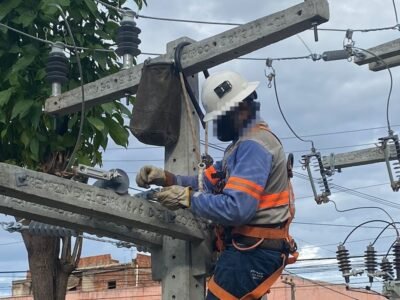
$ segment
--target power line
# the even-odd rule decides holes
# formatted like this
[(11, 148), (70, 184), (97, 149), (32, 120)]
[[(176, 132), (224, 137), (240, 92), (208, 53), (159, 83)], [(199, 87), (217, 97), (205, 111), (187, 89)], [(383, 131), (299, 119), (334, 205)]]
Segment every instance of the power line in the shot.
[(288, 273), (296, 276), (303, 279), (311, 282), (312, 283), (327, 289), (333, 292), (344, 296), (351, 299), (358, 300), (358, 299), (341, 292), (338, 291), (328, 287), (316, 281), (311, 280), (304, 277), (300, 276), (295, 273), (291, 272), (287, 270), (286, 270)]
[(399, 24), (397, 9), (396, 5), (395, 0), (392, 0), (393, 8), (394, 10), (396, 23)]
[[(353, 190), (354, 189), (344, 187), (336, 184), (330, 184), (331, 187), (358, 197), (371, 201), (377, 202), (391, 207), (394, 208), (400, 209), (400, 204), (375, 196)], [(298, 172), (294, 172), (295, 176), (301, 179), (308, 181), (310, 180), (308, 176)]]
[[(171, 22), (191, 23), (198, 24), (213, 25), (236, 26), (244, 25), (245, 23), (228, 22), (218, 21), (208, 21), (188, 19), (171, 18), (150, 16), (138, 14), (137, 17), (139, 18)], [(398, 29), (398, 22), (396, 22), (396, 25), (384, 27), (371, 28), (359, 29), (350, 29), (350, 30), (354, 32), (359, 32), (364, 33), (377, 31), (381, 31)], [(334, 28), (318, 28), (318, 30), (323, 31), (347, 32), (349, 29)]]

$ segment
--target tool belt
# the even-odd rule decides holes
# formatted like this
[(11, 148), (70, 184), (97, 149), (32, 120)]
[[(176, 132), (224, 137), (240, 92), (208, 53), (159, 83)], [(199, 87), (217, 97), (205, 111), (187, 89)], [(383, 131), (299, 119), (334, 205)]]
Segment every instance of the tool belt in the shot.
[[(257, 248), (267, 249), (280, 252), (286, 254), (288, 254), (290, 250), (290, 245), (286, 240), (282, 239), (265, 239)], [(251, 246), (257, 243), (259, 239), (255, 238), (238, 235), (237, 234), (234, 238), (235, 242), (239, 245), (241, 245), (247, 247)]]

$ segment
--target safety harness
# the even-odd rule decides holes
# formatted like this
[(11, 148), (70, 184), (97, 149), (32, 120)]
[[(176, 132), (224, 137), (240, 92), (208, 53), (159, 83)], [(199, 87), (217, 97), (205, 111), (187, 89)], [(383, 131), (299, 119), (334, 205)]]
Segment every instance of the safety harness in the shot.
[[(232, 245), (240, 251), (245, 251), (253, 249), (261, 245), (266, 240), (284, 240), (289, 246), (288, 253), (282, 253), (282, 266), (278, 269), (251, 292), (240, 298), (242, 300), (258, 299), (269, 292), (270, 288), (281, 275), (286, 265), (295, 263), (298, 257), (297, 247), (295, 242), (289, 233), (289, 228), (295, 214), (294, 195), (290, 180), (293, 175), (292, 169), (293, 163), (293, 155), (290, 154), (287, 162), (288, 186), (286, 190), (277, 194), (267, 194), (263, 196), (264, 203), (270, 203), (271, 207), (288, 204), (290, 216), (282, 228), (270, 228), (246, 225), (242, 226), (234, 227), (231, 232), (232, 236), (238, 235), (258, 239), (256, 243), (246, 248), (239, 247), (232, 237)], [(213, 275), (208, 283), (208, 288), (217, 298), (225, 300), (239, 300), (239, 299), (228, 292), (216, 283)], [(215, 227), (216, 239), (216, 247), (218, 251), (222, 252), (225, 248), (223, 235), (224, 231), (222, 226), (219, 225)], [(280, 140), (271, 132), (267, 126), (263, 125), (258, 125), (258, 129), (266, 130), (275, 136), (280, 144)], [(207, 170), (205, 171), (211, 173), (213, 170)]]

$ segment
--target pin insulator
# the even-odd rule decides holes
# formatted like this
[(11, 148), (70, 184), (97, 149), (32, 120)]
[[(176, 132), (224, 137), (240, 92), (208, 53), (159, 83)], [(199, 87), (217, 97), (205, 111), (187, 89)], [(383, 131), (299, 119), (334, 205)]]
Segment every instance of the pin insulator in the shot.
[(68, 60), (64, 52), (64, 44), (58, 42), (53, 45), (47, 61), (46, 68), (46, 81), (50, 83), (55, 83), (64, 84), (69, 79), (67, 78), (68, 72)]
[(351, 265), (349, 256), (349, 252), (345, 247), (344, 245), (339, 245), (337, 250), (336, 253), (336, 257), (338, 261), (339, 269), (342, 273), (342, 275), (345, 279), (346, 283), (350, 283), (350, 277)]
[(393, 266), (391, 262), (385, 257), (383, 257), (381, 262), (380, 264), (381, 270), (384, 274), (383, 273), (382, 278), (386, 281), (390, 280), (395, 277), (394, 276)]
[(66, 237), (74, 236), (78, 236), (77, 232), (74, 230), (65, 228), (58, 226), (46, 224), (34, 221), (31, 221), (29, 225), (28, 232), (33, 235), (45, 236)]
[(396, 272), (396, 276), (398, 281), (400, 278), (400, 240), (397, 240), (393, 247), (394, 261), (393, 259), (394, 268)]
[(364, 256), (365, 260), (365, 264), (369, 279), (369, 280), (372, 284), (374, 276), (373, 274), (376, 272), (378, 263), (377, 262), (376, 251), (372, 245), (368, 245), (367, 248), (368, 249), (364, 252), (365, 254)]
[(136, 15), (133, 11), (129, 10), (125, 10), (121, 23), (120, 27), (118, 28), (116, 41), (117, 45), (116, 53), (120, 56), (127, 54), (134, 56), (138, 56), (141, 52), (138, 47), (141, 41), (138, 37), (141, 31), (136, 25), (136, 23), (134, 20)]

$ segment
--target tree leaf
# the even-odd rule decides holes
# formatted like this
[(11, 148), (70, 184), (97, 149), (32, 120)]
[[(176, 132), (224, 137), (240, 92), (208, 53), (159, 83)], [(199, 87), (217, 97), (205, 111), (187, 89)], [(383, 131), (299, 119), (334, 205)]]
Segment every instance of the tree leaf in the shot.
[(115, 108), (115, 104), (113, 102), (109, 102), (107, 103), (101, 104), (101, 108), (108, 114), (110, 115), (114, 112)]
[(39, 156), (39, 141), (37, 139), (33, 138), (32, 140), (31, 138), (30, 149), (33, 155), (33, 158), (37, 160), (37, 159)]
[(104, 120), (105, 124), (109, 130), (109, 134), (114, 141), (117, 145), (126, 146), (127, 146), (128, 143), (129, 133), (126, 129), (117, 122), (112, 119), (109, 118)]
[(100, 118), (91, 117), (87, 117), (88, 122), (95, 128), (99, 131), (101, 132), (102, 131), (105, 129), (105, 125), (102, 120), (98, 119)]
[(18, 6), (19, 6), (22, 1), (23, 0), (3, 0), (1, 4), (0, 5), (0, 21), (9, 13)]
[(27, 55), (23, 56), (13, 65), (12, 70), (13, 74), (15, 71), (15, 73), (21, 70), (26, 68), (27, 67), (34, 61), (35, 57), (36, 56), (30, 55)]
[(19, 115), (20, 117), (20, 119), (27, 114), (27, 113), (34, 103), (34, 101), (32, 100), (26, 100), (22, 99), (17, 102), (16, 103), (13, 108), (11, 116), (11, 119), (13, 119)]
[(0, 92), (0, 107), (1, 107), (8, 103), (9, 100), (12, 94), (13, 88), (10, 88), (6, 90)]
[(23, 131), (20, 138), (22, 143), (26, 146), (24, 147), (28, 147), (29, 144), (30, 146), (31, 137), (29, 136), (27, 131)]
[(85, 3), (93, 15), (94, 16), (99, 19), (101, 19), (101, 17), (97, 9), (97, 7), (93, 0), (84, 0)]

